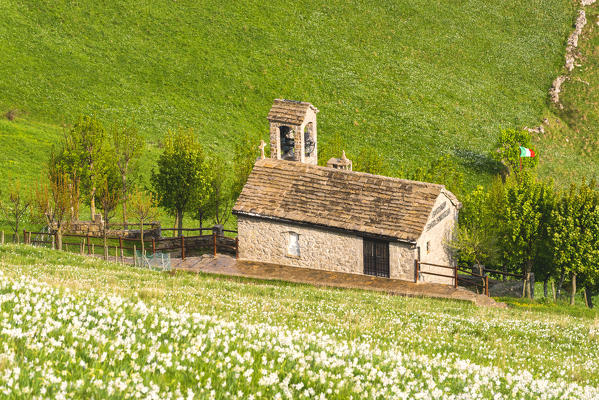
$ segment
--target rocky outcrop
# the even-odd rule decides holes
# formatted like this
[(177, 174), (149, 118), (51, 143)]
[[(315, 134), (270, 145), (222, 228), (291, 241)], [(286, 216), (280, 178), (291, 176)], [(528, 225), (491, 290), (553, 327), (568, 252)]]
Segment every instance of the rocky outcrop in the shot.
[[(576, 56), (576, 50), (578, 46), (578, 41), (584, 27), (587, 23), (586, 14), (584, 10), (578, 10), (578, 16), (575, 23), (575, 29), (569, 37), (567, 43), (565, 59), (565, 67), (568, 72), (571, 72), (577, 65), (575, 64)], [(563, 106), (560, 102), (561, 85), (568, 79), (567, 75), (560, 75), (555, 79), (549, 92), (551, 101), (558, 106), (562, 110)], [(587, 6), (592, 4), (597, 0), (581, 0), (581, 6)]]
[(576, 56), (575, 51), (578, 46), (578, 39), (581, 34), (583, 29), (587, 22), (586, 15), (584, 10), (579, 10), (579, 14), (575, 24), (575, 29), (568, 39), (566, 50), (566, 62), (565, 66), (568, 71), (572, 71), (575, 65), (574, 64)]

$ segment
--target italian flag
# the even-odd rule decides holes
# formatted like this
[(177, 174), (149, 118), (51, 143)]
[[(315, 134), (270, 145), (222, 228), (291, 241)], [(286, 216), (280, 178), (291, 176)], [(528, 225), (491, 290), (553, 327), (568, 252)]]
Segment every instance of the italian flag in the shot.
[(535, 152), (531, 149), (529, 149), (521, 146), (519, 147), (520, 151), (520, 157), (535, 157)]

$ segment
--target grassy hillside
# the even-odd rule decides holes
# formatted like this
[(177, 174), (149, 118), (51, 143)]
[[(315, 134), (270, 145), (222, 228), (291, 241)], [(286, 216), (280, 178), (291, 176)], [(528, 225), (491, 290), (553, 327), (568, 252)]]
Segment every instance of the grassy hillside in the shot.
[(597, 4), (591, 7), (585, 7), (587, 24), (579, 40), (577, 66), (572, 72), (567, 74), (568, 78), (562, 86), (562, 92), (560, 98), (563, 109), (553, 107), (553, 116), (548, 117), (549, 123), (546, 127), (546, 133), (537, 138), (538, 143), (546, 144), (546, 162), (543, 166), (547, 175), (555, 177), (559, 180), (566, 180), (572, 176), (597, 179), (599, 175), (598, 165), (599, 161), (599, 90), (599, 27), (597, 23), (599, 16), (599, 8)]
[(514, 308), (505, 310), (478, 308), (468, 303), (403, 297), (363, 291), (318, 288), (302, 285), (180, 273), (172, 275), (98, 261), (54, 251), (5, 245), (0, 252), (0, 397), (33, 397), (102, 398), (145, 397), (168, 398), (167, 393), (193, 398), (246, 398), (251, 392), (257, 398), (277, 398), (277, 393), (295, 398), (449, 398), (535, 398), (597, 398), (599, 350), (597, 312), (584, 311), (579, 318), (552, 312), (542, 306)]
[[(245, 131), (267, 138), (266, 116), (273, 97), (307, 100), (319, 107), (319, 141), (324, 150), (335, 132), (343, 134), (350, 157), (366, 144), (377, 147), (393, 168), (411, 168), (443, 154), (453, 154), (462, 162), (471, 183), (487, 179), (488, 153), (501, 127), (535, 126), (550, 111), (546, 103), (548, 87), (562, 64), (565, 41), (573, 23), (574, 7), (570, 0), (502, 1), (413, 1), (401, 0), (373, 2), (363, 0), (318, 2), (312, 0), (256, 2), (186, 1), (62, 1), (6, 0), (0, 3), (0, 111), (21, 110), (20, 122), (0, 125), (0, 148), (29, 146), (32, 133), (36, 136), (35, 150), (25, 157), (13, 156), (15, 163), (0, 159), (1, 174), (29, 169), (29, 159), (42, 162), (62, 123), (71, 123), (78, 114), (94, 113), (107, 122), (134, 117), (148, 139), (156, 143), (169, 127), (193, 127), (208, 147), (225, 154), (238, 134)], [(575, 153), (576, 149), (564, 149), (565, 157)], [(595, 162), (590, 155), (583, 160)]]

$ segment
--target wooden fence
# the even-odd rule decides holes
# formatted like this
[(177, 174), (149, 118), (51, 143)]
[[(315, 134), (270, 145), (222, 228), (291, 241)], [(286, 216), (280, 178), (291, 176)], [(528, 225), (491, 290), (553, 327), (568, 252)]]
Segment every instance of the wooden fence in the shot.
[[(415, 260), (415, 282), (419, 281), (421, 275), (429, 275), (451, 279), (453, 283), (454, 287), (462, 286), (469, 287), (474, 287), (482, 293), (489, 296), (489, 275), (498, 275), (504, 278), (509, 277), (524, 280), (523, 274), (517, 274), (486, 268), (481, 265), (478, 273), (472, 270), (472, 268), (460, 266), (451, 266), (435, 264)], [(442, 273), (423, 270), (421, 266), (429, 266), (448, 270), (448, 273)]]
[[(183, 259), (187, 256), (199, 255), (208, 252), (213, 254), (224, 253), (238, 255), (238, 239), (219, 235), (214, 232), (209, 235), (202, 235), (200, 230), (200, 235), (192, 236), (163, 237), (158, 239), (154, 238), (144, 238), (143, 247), (147, 253), (165, 252), (174, 253)], [(142, 249), (142, 240), (116, 236), (106, 236), (106, 248), (104, 244), (104, 238), (90, 235), (72, 234), (62, 234), (62, 241), (63, 251), (74, 251), (84, 254), (93, 255), (98, 254), (102, 255), (114, 252), (116, 257), (133, 256), (135, 251)], [(54, 249), (57, 245), (56, 233), (23, 231), (23, 243), (34, 245), (48, 245)], [(228, 233), (236, 233), (236, 231), (227, 230)], [(201, 230), (212, 230), (210, 227)], [(187, 228), (186, 232), (193, 231)], [(101, 249), (98, 253), (97, 248)]]
[[(429, 275), (451, 279), (455, 288), (459, 286), (461, 280), (482, 289), (482, 293), (489, 297), (489, 284), (488, 275), (484, 274), (477, 274), (472, 272), (457, 265), (453, 266), (442, 265), (424, 262), (415, 259), (415, 282), (419, 281), (421, 275)], [(450, 271), (445, 274), (437, 272), (426, 271), (422, 269), (422, 266), (427, 266), (444, 269)], [(460, 276), (459, 271), (468, 275), (466, 277)]]

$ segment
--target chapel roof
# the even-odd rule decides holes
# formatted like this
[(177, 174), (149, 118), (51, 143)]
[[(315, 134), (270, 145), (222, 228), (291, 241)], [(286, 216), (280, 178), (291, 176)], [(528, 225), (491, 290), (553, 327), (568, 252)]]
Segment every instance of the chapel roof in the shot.
[(411, 242), (415, 242), (423, 232), (436, 200), (441, 193), (445, 194), (453, 204), (459, 207), (459, 201), (441, 185), (388, 177), (359, 172), (329, 168), (292, 161), (269, 159), (262, 159), (257, 161), (233, 209), (234, 214), (274, 219), (331, 228)]
[(311, 108), (317, 113), (319, 110), (310, 103), (284, 99), (275, 99), (268, 115), (267, 119), (272, 122), (278, 122), (287, 123), (293, 125), (301, 125), (305, 118), (308, 109)]

